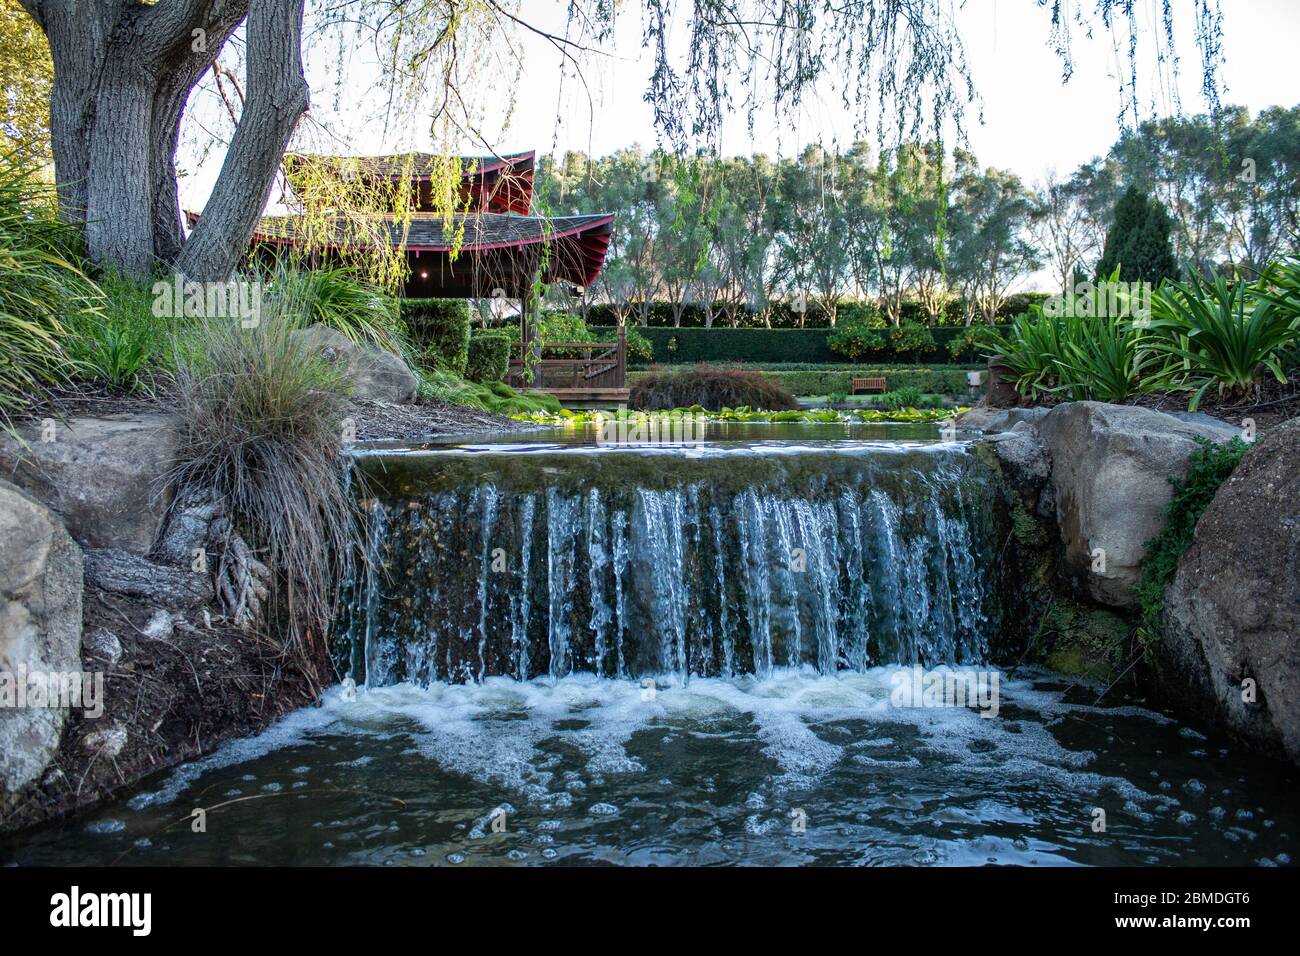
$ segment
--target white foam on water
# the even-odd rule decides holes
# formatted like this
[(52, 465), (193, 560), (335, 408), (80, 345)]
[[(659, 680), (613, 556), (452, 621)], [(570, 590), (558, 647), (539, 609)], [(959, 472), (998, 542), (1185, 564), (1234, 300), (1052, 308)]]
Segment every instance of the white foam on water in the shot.
[[(337, 688), (326, 694), (322, 706), (293, 712), (259, 736), (229, 743), (211, 755), (177, 769), (158, 790), (133, 798), (133, 808), (171, 801), (209, 770), (235, 765), (328, 734), (363, 734), (379, 740), (409, 734), (413, 750), (441, 769), (514, 790), (529, 802), (555, 807), (571, 806), (574, 774), (556, 774), (558, 747), (583, 757), (587, 782), (648, 769), (627, 748), (635, 733), (648, 729), (726, 738), (718, 720), (748, 721), (763, 752), (780, 770), (771, 783), (777, 792), (810, 786), (840, 765), (908, 767), (935, 760), (950, 764), (955, 774), (992, 776), (1005, 781), (1036, 781), (1088, 796), (1108, 789), (1135, 803), (1154, 801), (1161, 810), (1178, 803), (1146, 792), (1127, 780), (1086, 771), (1096, 755), (1062, 747), (1046, 723), (1073, 708), (1031, 677), (1001, 682), (1001, 707), (1010, 702), (1039, 716), (987, 719), (971, 707), (896, 707), (889, 698), (906, 668), (881, 667), (826, 676), (809, 669), (776, 669), (769, 678), (699, 679), (648, 694), (638, 682), (578, 675), (521, 682), (497, 676), (476, 684), (397, 685), (359, 690), (354, 699), (345, 699)], [(853, 739), (826, 727), (842, 720), (880, 726), (882, 732)], [(1164, 723), (1166, 717), (1136, 708), (1124, 708), (1126, 714)]]

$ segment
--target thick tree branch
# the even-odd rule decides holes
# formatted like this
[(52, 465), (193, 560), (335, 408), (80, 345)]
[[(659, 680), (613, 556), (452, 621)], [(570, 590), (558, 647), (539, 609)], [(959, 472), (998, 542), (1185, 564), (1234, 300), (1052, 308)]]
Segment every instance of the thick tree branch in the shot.
[(302, 0), (252, 0), (248, 21), (247, 102), (204, 213), (177, 261), (179, 271), (196, 280), (223, 281), (228, 278), (246, 249), (258, 216), (264, 207), (289, 138), (309, 103), (301, 56)]

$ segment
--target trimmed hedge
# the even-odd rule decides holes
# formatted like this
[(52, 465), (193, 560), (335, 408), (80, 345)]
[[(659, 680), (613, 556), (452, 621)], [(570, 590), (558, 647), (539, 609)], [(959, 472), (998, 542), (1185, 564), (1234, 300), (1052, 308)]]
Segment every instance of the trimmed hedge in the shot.
[(469, 355), (470, 331), (470, 314), (468, 301), (461, 299), (401, 299), (400, 304), (401, 316), (411, 342), (415, 346), (424, 365), (449, 371), (461, 376), (465, 376)]
[[(666, 328), (648, 327), (639, 331), (652, 342), (655, 359), (659, 364), (732, 363), (773, 363), (844, 364), (846, 357), (831, 350), (827, 341), (830, 329), (703, 328)], [(863, 356), (863, 360), (875, 364), (946, 364), (951, 362), (950, 343), (966, 333), (964, 326), (930, 328), (935, 344), (934, 348), (914, 353), (896, 351), (891, 345)], [(630, 355), (628, 363), (634, 367), (645, 367), (645, 361), (634, 361)], [(881, 330), (888, 336), (892, 329)]]
[(484, 383), (500, 382), (505, 378), (508, 370), (513, 336), (501, 330), (474, 330), (469, 341), (465, 377), (473, 382)]
[[(967, 395), (966, 373), (970, 368), (959, 366), (921, 367), (822, 366), (818, 365), (790, 366), (783, 367), (779, 365), (752, 369), (773, 379), (796, 396), (847, 394), (851, 393), (851, 379), (855, 377), (885, 377), (890, 390), (896, 391), (901, 388), (916, 388), (925, 394)], [(631, 386), (648, 373), (643, 371), (629, 372), (628, 381)]]
[[(830, 321), (818, 301), (812, 300), (804, 313), (795, 312), (787, 301), (775, 301), (771, 303), (768, 316), (773, 326), (780, 328), (827, 327)], [(1007, 320), (1029, 309), (1032, 304), (1041, 303), (1050, 297), (1047, 293), (1021, 292), (1009, 295), (997, 313), (997, 319)], [(616, 324), (615, 308), (607, 304), (592, 304), (587, 306), (584, 313), (588, 325), (611, 326)], [(673, 309), (671, 303), (658, 301), (650, 303), (647, 325), (651, 327), (673, 327)], [(681, 327), (703, 328), (707, 311), (702, 304), (690, 303), (681, 310)], [(928, 314), (920, 302), (905, 299), (900, 310), (901, 321), (928, 323)], [(960, 300), (954, 299), (946, 304), (941, 322), (941, 326), (960, 326), (964, 320), (964, 305)], [(837, 316), (841, 318), (865, 307), (873, 312), (878, 311), (875, 303), (844, 300), (838, 304)], [(723, 326), (725, 313), (720, 306), (714, 308), (714, 328)], [(641, 320), (640, 306), (634, 305), (630, 313), (629, 324), (639, 324)], [(757, 314), (741, 311), (740, 322), (750, 323), (759, 321)]]

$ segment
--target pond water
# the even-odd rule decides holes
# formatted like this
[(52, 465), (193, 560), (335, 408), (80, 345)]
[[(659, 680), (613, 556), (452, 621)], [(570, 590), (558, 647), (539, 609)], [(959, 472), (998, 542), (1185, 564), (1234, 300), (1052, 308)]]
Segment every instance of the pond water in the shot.
[[(0, 846), (0, 861), (20, 863), (473, 865), (618, 864), (1285, 865), (1296, 859), (1300, 821), (1293, 770), (1240, 753), (1162, 714), (1056, 674), (988, 664), (1007, 625), (1001, 603), (1005, 504), (991, 473), (963, 444), (943, 440), (936, 426), (724, 425), (682, 441), (612, 441), (586, 427), (471, 442), (361, 448), (359, 487), (369, 518), (369, 560), (352, 575), (332, 652), (345, 684), (266, 731), (157, 778), (98, 812)], [(193, 829), (193, 809), (206, 808), (206, 831)]]
[[(152, 781), (140, 793), (85, 818), (38, 832), (20, 846), (0, 848), (0, 859), (26, 864), (311, 864), (315, 865), (790, 864), (1092, 865), (1287, 864), (1296, 858), (1299, 822), (1293, 781), (1277, 765), (1236, 754), (1161, 715), (1108, 700), (1094, 707), (1097, 692), (1041, 673), (1022, 672), (1001, 682), (998, 717), (984, 719), (975, 708), (895, 708), (889, 699), (907, 669), (878, 668), (832, 676), (778, 670), (767, 678), (700, 679), (648, 692), (638, 682), (579, 676), (526, 682), (493, 677), (481, 684), (361, 688), (351, 702), (335, 687), (322, 707), (297, 712), (260, 737), (227, 745), (212, 756)], [(196, 807), (208, 807), (205, 833), (193, 833), (189, 816)], [(1098, 808), (1105, 811), (1105, 833), (1093, 832)]]

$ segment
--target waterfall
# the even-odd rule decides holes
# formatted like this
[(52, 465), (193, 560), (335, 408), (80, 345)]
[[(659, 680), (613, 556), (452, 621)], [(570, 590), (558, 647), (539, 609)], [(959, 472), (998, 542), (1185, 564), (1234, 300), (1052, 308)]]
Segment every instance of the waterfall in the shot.
[(606, 677), (767, 675), (774, 667), (811, 666), (824, 673), (887, 664), (967, 663), (984, 659), (989, 631), (998, 626), (998, 498), (984, 466), (959, 445), (921, 449), (798, 449), (776, 454), (656, 452), (435, 453), (362, 459), (371, 494), (364, 502), (369, 523), (369, 559), (349, 584), (333, 648), (339, 670), (375, 686), (397, 682), (472, 681), (499, 674), (525, 679), (589, 671)]

